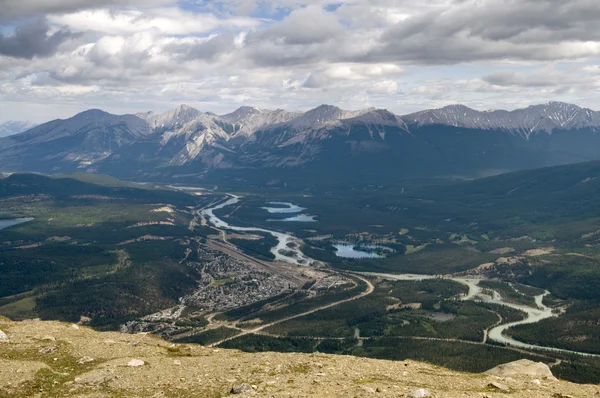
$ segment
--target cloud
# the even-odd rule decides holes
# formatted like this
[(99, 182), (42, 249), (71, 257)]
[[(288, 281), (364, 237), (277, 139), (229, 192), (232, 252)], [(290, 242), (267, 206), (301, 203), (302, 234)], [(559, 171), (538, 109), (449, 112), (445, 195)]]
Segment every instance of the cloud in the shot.
[(0, 121), (17, 101), (37, 109), (43, 105), (60, 109), (99, 107), (117, 111), (169, 108), (171, 104), (190, 103), (207, 110), (225, 111), (245, 103), (268, 108), (306, 109), (326, 102), (349, 108), (382, 107), (401, 113), (459, 102), (482, 109), (521, 106), (549, 100), (563, 100), (599, 107), (600, 65), (600, 7), (592, 0), (346, 0), (96, 0), (0, 0)]
[(359, 83), (362, 81), (372, 81), (378, 79), (393, 77), (398, 77), (404, 74), (403, 69), (394, 64), (362, 64), (341, 63), (334, 64), (324, 67), (312, 72), (304, 84), (304, 87), (311, 88), (320, 88), (345, 82), (350, 84)]
[(54, 54), (60, 45), (69, 40), (77, 36), (68, 30), (62, 29), (55, 31), (51, 33), (48, 23), (44, 20), (33, 20), (17, 26), (13, 34), (7, 35), (0, 34), (0, 54), (11, 57), (30, 59), (34, 57), (48, 57)]
[(575, 59), (600, 55), (600, 32), (595, 28), (600, 20), (600, 9), (594, 0), (574, 0), (566, 2), (555, 0), (465, 0), (450, 4), (445, 8), (411, 16), (384, 31), (380, 41), (364, 59), (391, 60), (398, 62), (430, 64), (448, 64), (490, 60), (500, 60), (519, 61)]
[(345, 30), (335, 15), (324, 11), (321, 7), (315, 6), (308, 7), (294, 10), (290, 15), (280, 22), (274, 24), (268, 28), (262, 31), (254, 37), (249, 37), (247, 41), (258, 40), (274, 41), (286, 45), (305, 45), (318, 44), (335, 40), (344, 34)]
[(51, 22), (61, 26), (66, 26), (75, 31), (84, 31), (88, 30), (110, 34), (132, 34), (151, 29), (157, 30), (166, 35), (195, 35), (214, 31), (219, 28), (234, 29), (249, 29), (257, 26), (261, 23), (255, 19), (237, 17), (233, 18), (217, 18), (213, 13), (197, 14), (184, 11), (175, 7), (162, 7), (144, 11), (130, 9), (120, 10), (97, 9), (81, 11), (58, 15), (52, 15), (48, 17)]
[(174, 3), (176, 1), (170, 0), (16, 0), (0, 0), (0, 20), (7, 20), (30, 17), (41, 16), (48, 14), (63, 13), (86, 9), (98, 9), (110, 6), (130, 6), (143, 7), (154, 6), (162, 4)]

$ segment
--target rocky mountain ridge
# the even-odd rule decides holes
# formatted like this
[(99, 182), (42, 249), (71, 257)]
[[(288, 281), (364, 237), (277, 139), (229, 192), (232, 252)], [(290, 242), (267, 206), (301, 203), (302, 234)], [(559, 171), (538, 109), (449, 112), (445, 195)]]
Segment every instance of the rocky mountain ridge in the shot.
[(0, 139), (0, 168), (5, 171), (69, 172), (75, 171), (102, 172), (124, 178), (148, 178), (159, 175), (167, 179), (171, 175), (203, 175), (214, 170), (229, 170), (289, 168), (328, 169), (341, 173), (347, 169), (397, 171), (411, 175), (434, 176), (446, 173), (478, 175), (487, 169), (512, 170), (592, 160), (600, 157), (594, 149), (600, 142), (600, 113), (570, 104), (552, 102), (513, 111), (478, 111), (458, 105), (401, 116), (384, 109), (345, 110), (331, 105), (322, 105), (306, 112), (289, 112), (282, 109), (270, 110), (244, 106), (229, 114), (221, 115), (205, 112), (183, 105), (164, 113), (151, 112), (134, 115), (112, 115), (99, 110), (88, 110), (69, 119), (51, 121), (20, 134)]
[(549, 397), (559, 398), (600, 396), (600, 387), (596, 385), (580, 385), (556, 380), (546, 365), (529, 361), (520, 361), (495, 368), (484, 374), (466, 374), (415, 361), (390, 361), (322, 354), (280, 353), (243, 353), (235, 350), (211, 349), (196, 345), (175, 345), (148, 334), (101, 333), (80, 325), (37, 321), (13, 322), (0, 317), (0, 393), (1, 397), (12, 398), (27, 396), (48, 397), (190, 397), (223, 397), (228, 396), (251, 397), (401, 397), (488, 398), (509, 396), (518, 398)]
[(558, 102), (550, 102), (545, 104), (535, 105), (522, 109), (511, 111), (498, 110), (480, 112), (461, 105), (451, 105), (439, 109), (427, 110), (404, 116), (401, 118), (409, 123), (420, 126), (427, 125), (444, 125), (476, 129), (504, 131), (519, 134), (527, 138), (536, 133), (545, 132), (550, 134), (555, 130), (568, 130), (579, 129), (588, 127), (600, 130), (600, 112), (570, 104)]

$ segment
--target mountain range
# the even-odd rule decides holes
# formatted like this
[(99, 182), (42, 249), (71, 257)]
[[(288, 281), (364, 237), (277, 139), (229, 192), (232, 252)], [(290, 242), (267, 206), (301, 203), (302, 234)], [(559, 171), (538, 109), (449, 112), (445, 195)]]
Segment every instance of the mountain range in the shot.
[(600, 159), (600, 112), (565, 103), (552, 102), (511, 111), (476, 111), (460, 104), (399, 116), (387, 110), (371, 108), (349, 112), (330, 105), (322, 105), (306, 112), (291, 112), (280, 109), (268, 110), (245, 106), (225, 115), (203, 112), (185, 105), (163, 113), (141, 113), (134, 115), (113, 115), (100, 110), (88, 110), (68, 119), (48, 122), (21, 133), (0, 139), (0, 170), (5, 171), (68, 172), (78, 171), (101, 172), (123, 178), (194, 181), (219, 176), (268, 180), (283, 178), (325, 181), (329, 179), (355, 181), (388, 181), (392, 178), (419, 178), (449, 176), (476, 176), (500, 172)]

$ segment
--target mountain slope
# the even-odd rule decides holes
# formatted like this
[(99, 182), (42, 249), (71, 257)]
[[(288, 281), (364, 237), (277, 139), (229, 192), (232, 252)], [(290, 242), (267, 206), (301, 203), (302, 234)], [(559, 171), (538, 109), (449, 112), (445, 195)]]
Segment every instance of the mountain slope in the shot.
[(175, 128), (179, 128), (191, 121), (199, 117), (202, 113), (198, 110), (186, 105), (182, 105), (174, 109), (160, 114), (152, 112), (142, 113), (135, 114), (139, 118), (146, 121), (151, 129), (156, 130), (167, 131)]
[(459, 105), (424, 111), (401, 117), (383, 109), (345, 110), (329, 105), (322, 105), (306, 112), (292, 112), (244, 107), (225, 115), (205, 113), (185, 105), (161, 114), (148, 113), (118, 116), (95, 110), (84, 112), (69, 119), (52, 121), (20, 134), (0, 140), (0, 168), (5, 171), (69, 172), (77, 169), (89, 172), (100, 172), (126, 178), (165, 180), (174, 177), (191, 180), (231, 174), (264, 182), (284, 176), (295, 176), (305, 184), (316, 178), (317, 182), (350, 180), (360, 183), (384, 183), (397, 179), (459, 176), (476, 177), (503, 172), (600, 159), (600, 113), (573, 105), (554, 102), (513, 111), (495, 111), (481, 112)]
[(65, 120), (55, 120), (38, 126), (23, 133), (0, 139), (0, 150), (2, 155), (1, 166), (8, 171), (15, 171), (26, 170), (48, 172), (54, 170), (69, 171), (90, 166), (111, 154), (113, 150), (133, 143), (151, 133), (148, 124), (144, 121), (133, 115), (116, 116), (99, 110), (88, 110)]
[(85, 327), (54, 322), (30, 322), (16, 323), (0, 318), (0, 329), (6, 333), (5, 342), (0, 342), (0, 395), (9, 398), (35, 395), (41, 397), (72, 397), (89, 396), (93, 390), (93, 397), (136, 396), (181, 396), (216, 397), (229, 396), (233, 386), (235, 394), (241, 397), (282, 397), (295, 396), (318, 397), (355, 397), (442, 396), (447, 398), (494, 396), (509, 393), (511, 397), (541, 397), (596, 396), (599, 386), (572, 384), (549, 377), (502, 372), (500, 376), (461, 373), (414, 361), (388, 361), (354, 357), (322, 354), (274, 353), (244, 353), (234, 350), (215, 350), (193, 345), (174, 345), (150, 335), (128, 335), (116, 333), (100, 333)]

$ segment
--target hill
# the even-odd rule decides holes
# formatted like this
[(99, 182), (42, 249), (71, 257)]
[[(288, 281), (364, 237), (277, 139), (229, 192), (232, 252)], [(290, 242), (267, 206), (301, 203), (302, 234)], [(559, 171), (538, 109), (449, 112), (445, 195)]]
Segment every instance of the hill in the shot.
[[(33, 321), (17, 323), (0, 318), (0, 329), (6, 333), (5, 341), (0, 343), (0, 395), (7, 398), (27, 396), (49, 397), (222, 397), (230, 395), (244, 397), (280, 397), (287, 396), (322, 397), (364, 397), (369, 396), (392, 397), (499, 397), (509, 393), (511, 397), (590, 397), (600, 395), (600, 387), (591, 385), (579, 385), (557, 380), (545, 373), (537, 375), (514, 374), (501, 369), (493, 371), (500, 376), (460, 373), (413, 361), (389, 361), (321, 354), (243, 353), (235, 350), (211, 349), (195, 345), (175, 345), (150, 335), (127, 335), (115, 333), (101, 333), (73, 324)], [(539, 369), (532, 364), (529, 368)]]

